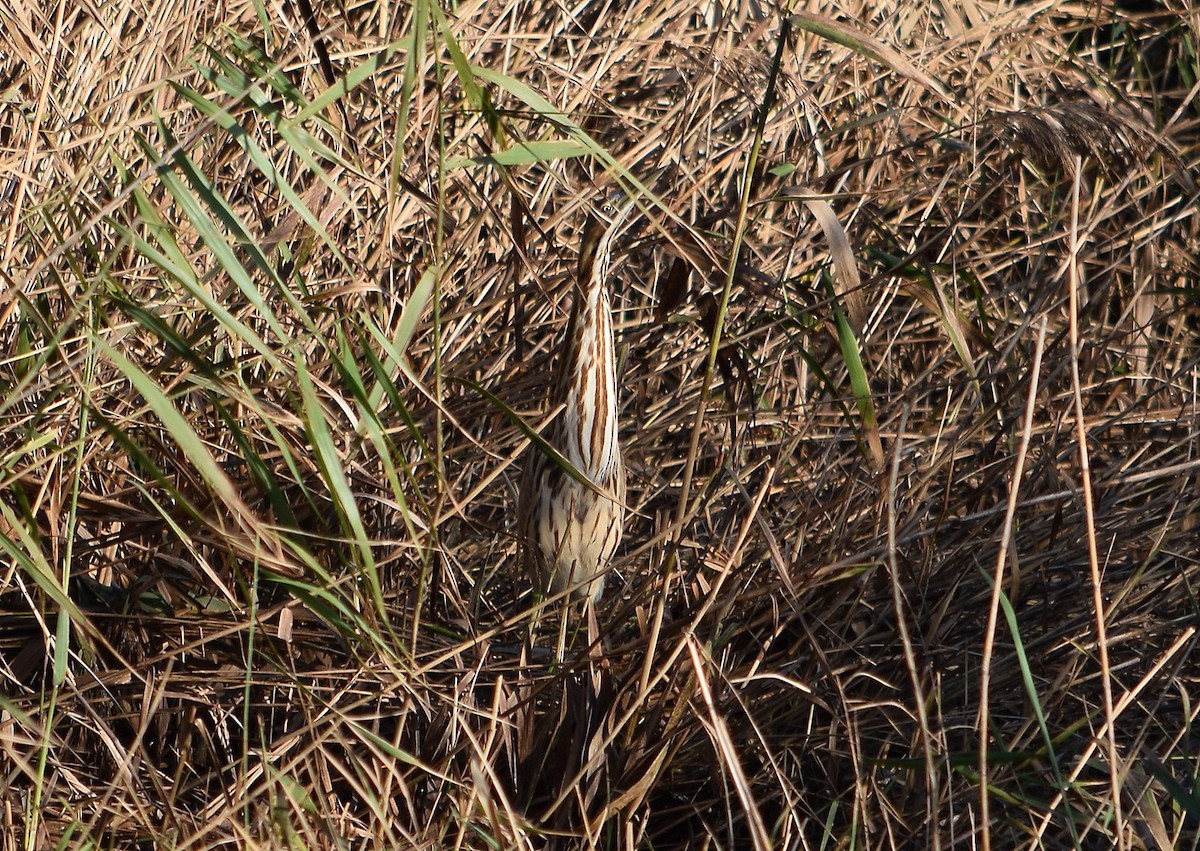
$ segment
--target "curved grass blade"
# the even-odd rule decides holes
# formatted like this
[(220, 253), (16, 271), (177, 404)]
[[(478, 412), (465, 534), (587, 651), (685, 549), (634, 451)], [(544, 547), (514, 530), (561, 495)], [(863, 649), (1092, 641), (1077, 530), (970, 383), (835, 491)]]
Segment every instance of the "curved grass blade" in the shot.
[(389, 618), (378, 571), (367, 532), (332, 436), (322, 405), (316, 394), (312, 379), (303, 361), (297, 356), (296, 375), (303, 406), (305, 426), (318, 464), (337, 510), (350, 534), (350, 540), (358, 556), (359, 566), (380, 623), (390, 632)]
[(947, 102), (954, 103), (953, 94), (939, 81), (920, 69), (899, 52), (866, 33), (843, 23), (822, 15), (801, 11), (792, 13), (788, 19), (791, 24), (841, 45), (882, 64), (937, 93)]

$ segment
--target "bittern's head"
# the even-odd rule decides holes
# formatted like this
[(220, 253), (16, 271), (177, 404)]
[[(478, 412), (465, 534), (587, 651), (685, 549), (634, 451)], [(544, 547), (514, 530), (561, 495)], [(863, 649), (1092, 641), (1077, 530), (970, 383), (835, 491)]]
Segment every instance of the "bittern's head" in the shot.
[(638, 210), (635, 198), (618, 191), (602, 199), (591, 212), (581, 240), (579, 258), (580, 281), (586, 281), (594, 269), (601, 276), (606, 276), (614, 244), (638, 218)]

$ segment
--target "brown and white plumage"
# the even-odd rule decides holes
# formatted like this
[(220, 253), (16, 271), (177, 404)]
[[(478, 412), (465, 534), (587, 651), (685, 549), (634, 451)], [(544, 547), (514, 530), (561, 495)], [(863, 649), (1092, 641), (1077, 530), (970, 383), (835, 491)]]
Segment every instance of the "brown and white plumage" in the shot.
[(613, 330), (608, 285), (613, 243), (631, 221), (632, 202), (619, 209), (607, 204), (600, 212), (604, 219), (590, 224), (582, 240), (576, 293), (567, 334), (559, 349), (559, 370), (552, 401), (564, 408), (543, 436), (593, 488), (579, 482), (534, 444), (529, 448), (523, 473), (519, 512), (525, 564), (547, 592), (558, 593), (572, 587), (572, 598), (598, 600), (604, 590), (604, 570), (620, 542), (624, 520), (625, 470), (618, 441), (618, 401)]

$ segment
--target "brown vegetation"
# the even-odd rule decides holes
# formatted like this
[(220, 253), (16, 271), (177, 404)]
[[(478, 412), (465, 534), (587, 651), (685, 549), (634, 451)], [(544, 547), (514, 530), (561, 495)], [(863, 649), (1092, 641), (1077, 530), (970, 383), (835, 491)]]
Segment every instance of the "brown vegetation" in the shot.
[[(0, 548), (0, 847), (615, 848), (1195, 848), (1200, 841), (1198, 435), (1195, 10), (1180, 3), (810, 3), (790, 17), (761, 4), (464, 2), (451, 17), (422, 1), (411, 5), (279, 4), (8, 4), (0, 10)], [(604, 639), (594, 646), (535, 598), (515, 559), (516, 460), (540, 424), (586, 209), (616, 184), (637, 196), (647, 216), (617, 251), (616, 303), (630, 520), (598, 613)]]

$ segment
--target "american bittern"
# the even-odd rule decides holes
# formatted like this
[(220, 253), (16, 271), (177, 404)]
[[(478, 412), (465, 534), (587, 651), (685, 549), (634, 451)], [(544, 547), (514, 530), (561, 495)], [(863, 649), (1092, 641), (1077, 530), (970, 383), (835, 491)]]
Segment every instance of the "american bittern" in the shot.
[(632, 201), (617, 207), (608, 203), (599, 211), (602, 218), (588, 223), (581, 241), (576, 292), (566, 337), (560, 345), (558, 374), (552, 396), (564, 407), (544, 437), (593, 488), (580, 482), (536, 445), (529, 447), (521, 485), (519, 519), (526, 568), (541, 580), (541, 589), (556, 593), (572, 588), (572, 598), (598, 600), (604, 589), (604, 570), (622, 536), (626, 487), (624, 465), (618, 441), (618, 402), (613, 331), (608, 285), (613, 243), (631, 222)]

